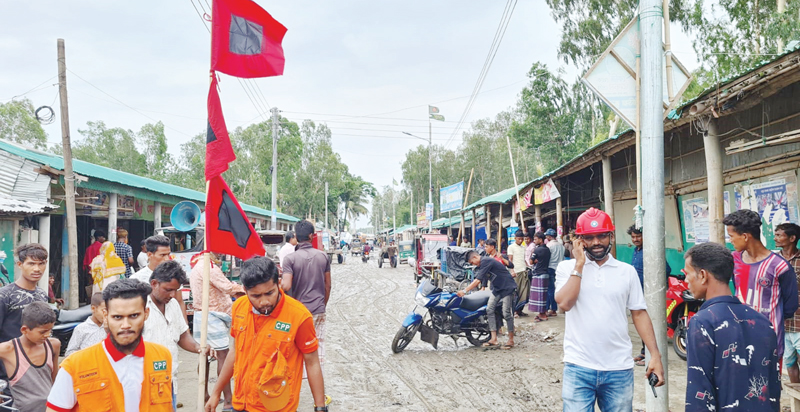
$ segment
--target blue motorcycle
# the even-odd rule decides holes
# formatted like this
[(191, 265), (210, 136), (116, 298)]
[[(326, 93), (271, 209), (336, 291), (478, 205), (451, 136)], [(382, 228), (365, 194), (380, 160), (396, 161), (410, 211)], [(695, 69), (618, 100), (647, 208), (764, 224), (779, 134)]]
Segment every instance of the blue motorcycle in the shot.
[[(455, 342), (460, 337), (465, 337), (473, 346), (479, 346), (489, 341), (490, 337), (486, 308), (491, 292), (487, 290), (477, 292), (461, 297), (451, 291), (444, 291), (426, 279), (417, 288), (415, 299), (416, 306), (403, 322), (392, 342), (392, 351), (400, 354), (407, 346), (419, 330), (422, 340), (431, 344), (434, 348), (438, 348), (439, 334), (449, 335)], [(417, 313), (418, 308), (428, 309), (426, 313)]]

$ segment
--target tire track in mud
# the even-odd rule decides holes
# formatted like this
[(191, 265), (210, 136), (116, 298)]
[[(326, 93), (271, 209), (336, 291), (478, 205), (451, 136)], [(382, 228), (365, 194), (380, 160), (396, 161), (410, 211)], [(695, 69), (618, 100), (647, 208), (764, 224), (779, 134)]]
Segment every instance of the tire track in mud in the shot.
[[(440, 375), (444, 372), (445, 375), (456, 376), (463, 375), (463, 369), (468, 368), (472, 373), (470, 374), (476, 381), (485, 375), (485, 372), (477, 368), (468, 361), (456, 354), (460, 352), (463, 356), (460, 347), (453, 353), (436, 351), (440, 358), (450, 357), (449, 361), (445, 361), (443, 365), (436, 365), (432, 366), (421, 362), (414, 362), (419, 369), (427, 372), (428, 376), (435, 376)], [(456, 393), (463, 392), (463, 385), (470, 389), (470, 392), (476, 394), (481, 392), (472, 383), (465, 380), (460, 381), (459, 386), (455, 386), (453, 381), (445, 379), (440, 382), (450, 389), (450, 393)], [(380, 277), (379, 280), (387, 280), (395, 285), (392, 290), (382, 295), (371, 303), (382, 312), (395, 320), (394, 316), (384, 310), (383, 307), (377, 305), (378, 301), (393, 293), (401, 286), (397, 281), (390, 277)], [(493, 407), (485, 402), (483, 396), (475, 398), (462, 398), (462, 400), (469, 400), (473, 407), (480, 408), (485, 411)], [(488, 392), (493, 392), (500, 393), (502, 390), (494, 381), (490, 380), (492, 387)], [(522, 408), (531, 407), (524, 403), (518, 398), (513, 398)], [(358, 276), (365, 280), (368, 280), (362, 271), (357, 271)], [(372, 289), (377, 285), (371, 284)], [(477, 400), (481, 404), (476, 406)], [(416, 284), (413, 285), (416, 290)], [(485, 381), (482, 385), (486, 385)], [(456, 341), (453, 342), (457, 345)]]

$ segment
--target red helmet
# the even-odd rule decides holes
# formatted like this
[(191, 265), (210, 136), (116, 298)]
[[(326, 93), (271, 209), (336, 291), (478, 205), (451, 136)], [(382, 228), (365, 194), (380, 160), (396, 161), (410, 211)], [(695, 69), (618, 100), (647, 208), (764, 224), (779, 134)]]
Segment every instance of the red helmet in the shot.
[(585, 211), (578, 217), (576, 225), (576, 234), (580, 235), (597, 234), (601, 233), (614, 232), (615, 228), (610, 216), (604, 212), (598, 209), (592, 207)]

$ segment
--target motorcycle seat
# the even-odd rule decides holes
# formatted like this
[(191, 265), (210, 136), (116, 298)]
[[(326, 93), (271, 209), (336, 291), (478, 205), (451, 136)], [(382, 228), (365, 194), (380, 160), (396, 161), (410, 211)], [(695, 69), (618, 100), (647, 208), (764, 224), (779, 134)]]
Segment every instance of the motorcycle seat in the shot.
[(475, 311), (487, 304), (490, 296), (491, 292), (487, 290), (484, 290), (467, 295), (463, 297), (460, 304), (460, 308), (470, 311)]
[(62, 323), (81, 322), (85, 321), (88, 317), (92, 315), (91, 309), (91, 305), (86, 305), (74, 310), (60, 310), (58, 314), (58, 323)]

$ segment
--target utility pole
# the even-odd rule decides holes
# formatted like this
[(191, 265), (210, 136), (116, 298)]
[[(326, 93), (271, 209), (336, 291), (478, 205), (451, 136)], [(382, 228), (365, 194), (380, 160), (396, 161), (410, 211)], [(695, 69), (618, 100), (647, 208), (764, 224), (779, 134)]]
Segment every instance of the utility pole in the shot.
[[(641, 78), (640, 127), (642, 164), (649, 165), (641, 171), (641, 180), (648, 183), (642, 186), (643, 192), (642, 196), (644, 212), (643, 221), (646, 233), (644, 237), (644, 287), (647, 306), (651, 308), (664, 308), (666, 304), (665, 250), (664, 185), (663, 76), (663, 46), (662, 41), (663, 19), (662, 0), (640, 0), (641, 60)], [(663, 310), (648, 311), (654, 328), (657, 346), (660, 353), (662, 365), (668, 365), (666, 315)], [(646, 388), (646, 411), (651, 412), (669, 412), (668, 368), (664, 366), (664, 375), (665, 385), (656, 389), (658, 397), (654, 397), (653, 392)], [(651, 355), (649, 349), (646, 353), (646, 363), (650, 363)]]
[[(75, 179), (73, 170), (72, 161), (66, 79), (65, 46), (63, 39), (57, 39), (58, 63), (58, 72), (62, 136), (62, 146), (64, 166), (66, 222), (69, 255), (65, 257), (68, 263), (69, 291), (67, 305), (68, 309), (77, 309), (79, 305), (79, 276), (77, 242), (77, 223), (75, 201)], [(44, 240), (49, 243), (49, 238)]]
[[(433, 196), (432, 173), (432, 129), (431, 122), (429, 119), (429, 200), (428, 202), (433, 205), (432, 196)], [(432, 226), (433, 214), (433, 212), (428, 220), (429, 226), (429, 233), (433, 232), (432, 231)]]
[(328, 182), (325, 182), (325, 215), (324, 219), (325, 219), (324, 227), (327, 232), (328, 226), (328, 207), (327, 203), (328, 197)]
[(393, 228), (392, 237), (396, 238), (396, 209), (395, 204), (396, 206), (395, 194), (394, 183), (392, 186), (392, 201), (393, 221)]
[(277, 107), (271, 108), (272, 117), (273, 143), (272, 165), (271, 172), (272, 180), (271, 225), (271, 230), (277, 230), (277, 212), (276, 208), (277, 190), (277, 149), (278, 133), (279, 111)]
[[(777, 13), (781, 14), (784, 13), (786, 4), (786, 0), (777, 0)], [(777, 41), (777, 48), (778, 54), (782, 54), (784, 50), (784, 41), (782, 38), (778, 38)]]

